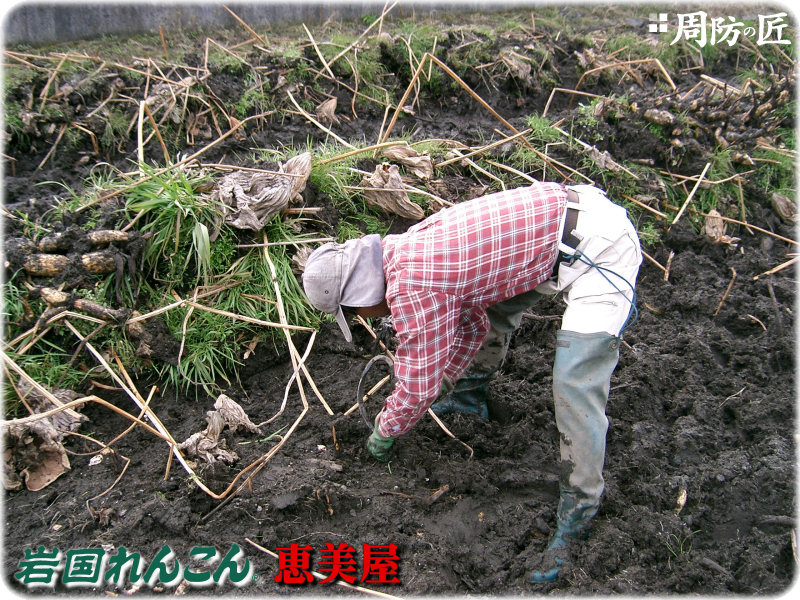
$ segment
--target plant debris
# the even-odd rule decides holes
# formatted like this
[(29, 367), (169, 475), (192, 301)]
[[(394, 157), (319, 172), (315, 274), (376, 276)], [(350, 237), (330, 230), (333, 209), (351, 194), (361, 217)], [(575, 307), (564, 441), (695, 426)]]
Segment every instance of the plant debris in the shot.
[(311, 154), (306, 152), (287, 160), (278, 173), (236, 171), (223, 177), (217, 184), (211, 195), (211, 201), (223, 205), (224, 218), (227, 223), (239, 229), (262, 230), (267, 222), (276, 214), (287, 208), (290, 203), (299, 199), (311, 171)]
[(70, 462), (62, 443), (63, 436), (50, 421), (43, 419), (22, 425), (10, 424), (4, 433), (4, 460), (3, 483), (6, 490), (19, 490), (24, 485), (28, 490), (36, 492), (45, 488), (70, 469)]
[(206, 416), (207, 426), (203, 431), (195, 433), (179, 445), (179, 449), (188, 457), (195, 457), (212, 464), (218, 461), (230, 464), (238, 460), (238, 455), (227, 447), (226, 441), (219, 438), (226, 427), (233, 433), (241, 429), (260, 434), (260, 429), (251, 421), (240, 405), (224, 394), (218, 397), (214, 405), (215, 410), (207, 412)]
[(397, 165), (383, 163), (376, 166), (372, 174), (362, 179), (361, 184), (365, 199), (370, 204), (386, 211), (408, 219), (421, 220), (425, 215), (423, 209), (417, 204), (410, 200)]

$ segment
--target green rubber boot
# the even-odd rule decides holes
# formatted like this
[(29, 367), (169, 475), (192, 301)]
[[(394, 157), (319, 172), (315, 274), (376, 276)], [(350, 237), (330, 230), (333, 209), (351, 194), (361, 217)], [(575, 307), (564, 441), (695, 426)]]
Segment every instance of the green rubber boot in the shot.
[(596, 515), (604, 487), (602, 472), (605, 454), (605, 441), (608, 424), (605, 412), (610, 386), (610, 379), (619, 359), (619, 338), (606, 333), (584, 334), (562, 330), (557, 333), (557, 346), (553, 372), (553, 388), (556, 422), (560, 435), (561, 472), (560, 477), (560, 498), (557, 513), (557, 527), (552, 539), (542, 556), (540, 566), (528, 577), (531, 584), (554, 581), (558, 577), (565, 562), (569, 560), (576, 541), (587, 537), (592, 518)]
[(484, 419), (488, 419), (488, 407), (487, 403), (488, 393), (488, 387), (491, 380), (491, 375), (472, 375), (468, 372), (465, 376), (458, 380), (450, 393), (435, 402), (431, 407), (435, 414), (442, 415), (458, 413), (467, 414), (475, 414)]
[(555, 581), (558, 577), (564, 564), (570, 561), (577, 542), (586, 539), (589, 533), (592, 517), (596, 514), (598, 505), (578, 501), (575, 495), (562, 490), (557, 515), (557, 527), (550, 542), (542, 555), (538, 566), (529, 577), (529, 583), (536, 584)]
[(533, 290), (506, 300), (489, 307), (486, 311), (491, 327), (481, 347), (463, 376), (457, 381), (451, 394), (442, 396), (430, 407), (436, 415), (459, 413), (475, 414), (485, 419), (489, 417), (488, 406), (489, 384), (505, 360), (513, 332), (519, 327), (524, 313), (544, 296)]

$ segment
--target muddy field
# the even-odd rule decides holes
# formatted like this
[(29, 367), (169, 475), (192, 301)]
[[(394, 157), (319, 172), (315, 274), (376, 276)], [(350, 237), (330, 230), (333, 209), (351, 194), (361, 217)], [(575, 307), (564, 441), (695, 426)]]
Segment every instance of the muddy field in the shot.
[[(253, 565), (253, 579), (240, 587), (227, 583), (201, 593), (260, 594), (356, 594), (333, 585), (277, 583), (278, 559), (263, 551), (309, 544), (315, 571), (328, 545), (350, 544), (360, 569), (364, 547), (397, 545), (398, 583), (355, 583), (391, 595), (667, 594), (671, 593), (773, 595), (792, 587), (797, 564), (795, 506), (795, 277), (792, 267), (763, 275), (792, 257), (795, 226), (775, 212), (770, 190), (745, 178), (742, 189), (752, 230), (729, 224), (727, 234), (740, 238), (734, 245), (711, 240), (688, 215), (673, 226), (643, 208), (632, 213), (638, 225), (660, 233), (655, 244), (643, 238), (643, 247), (653, 260), (643, 262), (637, 286), (639, 321), (627, 331), (611, 386), (605, 496), (591, 534), (558, 582), (535, 588), (524, 582), (532, 559), (543, 550), (554, 527), (558, 492), (558, 441), (550, 389), (554, 342), (564, 304), (558, 297), (538, 304), (514, 337), (507, 362), (491, 388), (490, 420), (451, 415), (443, 420), (456, 441), (428, 417), (396, 444), (397, 454), (388, 466), (376, 463), (363, 447), (369, 432), (357, 410), (347, 417), (365, 363), (381, 350), (366, 329), (354, 326), (354, 344), (345, 343), (334, 324), (323, 325), (305, 364), (335, 416), (330, 416), (306, 385), (308, 409), (287, 442), (239, 492), (222, 501), (209, 497), (169, 454), (169, 446), (140, 427), (129, 432), (98, 463), (95, 444), (71, 435), (64, 440), (72, 468), (41, 491), (15, 490), (5, 494), (3, 578), (12, 592), (27, 592), (15, 576), (26, 549), (128, 549), (149, 562), (166, 544), (185, 565), (193, 548), (215, 546), (223, 555), (237, 544)], [(687, 69), (670, 73), (677, 90), (665, 93), (657, 74), (593, 81), (582, 89), (603, 96), (625, 92), (638, 109), (622, 119), (600, 119), (601, 134), (592, 141), (619, 163), (644, 162), (693, 178), (701, 172), (715, 141), (711, 120), (682, 149), (679, 164), (674, 160), (677, 146), (648, 132), (641, 117), (647, 108), (686, 108), (703, 70)], [(89, 148), (62, 147), (38, 170), (55, 137), (57, 127), (25, 152), (7, 144), (4, 159), (5, 206), (37, 219), (64, 189), (33, 184), (56, 180), (78, 190), (96, 159)], [(456, 139), (469, 147), (497, 137), (498, 121), (461, 90), (446, 99), (425, 98), (416, 116), (406, 115), (399, 126), (412, 139)], [(255, 424), (276, 415), (293, 368), (284, 343), (258, 345), (225, 393), (241, 405)], [(274, 431), (285, 433), (301, 415), (304, 400), (293, 386), (284, 414), (257, 433), (224, 431), (227, 446), (240, 456), (234, 465), (198, 466), (204, 484), (219, 495), (242, 469), (275, 447)], [(232, 136), (208, 152), (204, 160), (234, 163), (250, 149), (323, 142), (325, 134), (297, 113), (249, 129), (242, 140)], [(506, 72), (489, 86), (474, 72), (468, 81), (497, 112), (521, 130), (526, 115), (543, 112), (552, 91), (543, 74), (524, 87)], [(571, 38), (543, 26), (497, 42), (560, 48), (543, 68), (565, 89), (578, 84), (586, 36)], [(149, 405), (178, 442), (203, 429), (215, 397), (185, 397), (169, 389), (155, 393)], [(100, 404), (88, 404), (80, 433), (108, 443), (129, 427), (130, 421)], [(739, 151), (751, 153), (767, 122), (743, 124), (741, 116), (754, 107), (755, 97), (741, 97), (726, 107)], [(376, 107), (334, 127), (343, 138), (376, 140), (384, 113)], [(337, 217), (328, 198), (311, 184), (303, 192), (304, 206), (326, 208), (321, 233), (334, 233)], [(785, 89), (794, 94), (794, 70), (780, 74), (758, 103), (777, 100)], [(476, 180), (454, 171), (448, 177), (451, 201), (465, 199)], [(136, 413), (124, 392), (88, 387), (82, 390)], [(567, 119), (577, 110), (566, 95), (556, 95), (548, 116)], [(731, 81), (747, 56), (719, 64), (708, 76)], [(220, 97), (238, 90), (224, 72), (206, 82)], [(649, 179), (636, 191), (657, 197), (656, 211), (675, 209)], [(615, 20), (616, 29), (643, 36), (646, 20)], [(159, 382), (154, 373), (141, 372), (135, 383), (144, 396)], [(121, 153), (103, 159), (122, 165), (136, 153), (135, 139)], [(460, 43), (454, 33), (439, 44), (444, 62)], [(23, 235), (24, 222), (5, 219), (6, 237)], [(164, 594), (195, 593), (192, 588), (155, 585)], [(330, 85), (344, 107), (350, 103), (347, 89)], [(297, 332), (293, 342), (303, 353), (310, 335)], [(134, 593), (142, 588), (130, 583), (106, 592)], [(410, 222), (394, 220), (393, 230), (403, 230)], [(711, 109), (690, 113), (700, 121)]]

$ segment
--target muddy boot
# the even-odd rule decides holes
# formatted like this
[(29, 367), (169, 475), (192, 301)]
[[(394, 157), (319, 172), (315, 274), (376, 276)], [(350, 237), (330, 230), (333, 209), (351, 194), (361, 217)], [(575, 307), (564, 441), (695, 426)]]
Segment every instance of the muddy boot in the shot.
[(577, 542), (586, 539), (589, 533), (591, 518), (597, 513), (597, 504), (592, 503), (578, 502), (575, 495), (562, 490), (557, 515), (557, 528), (544, 553), (540, 556), (539, 564), (529, 577), (529, 583), (534, 584), (551, 582), (557, 579), (565, 563), (571, 562), (573, 552)]
[(605, 413), (610, 384), (610, 377), (619, 359), (619, 338), (606, 333), (584, 334), (562, 330), (557, 333), (557, 346), (553, 372), (553, 386), (556, 422), (560, 435), (561, 470), (560, 479), (560, 499), (557, 514), (557, 528), (552, 540), (543, 554), (541, 564), (529, 577), (529, 583), (541, 583), (556, 580), (564, 563), (568, 559), (575, 541), (583, 539), (587, 536), (591, 520), (597, 512), (604, 485), (602, 474), (605, 452), (605, 440), (608, 423)]
[(485, 419), (489, 416), (488, 403), (488, 387), (494, 375), (501, 367), (507, 354), (513, 332), (520, 324), (523, 313), (541, 299), (542, 295), (534, 291), (530, 291), (487, 308), (487, 315), (491, 324), (491, 328), (479, 351), (475, 356), (466, 372), (455, 384), (453, 393), (441, 397), (430, 407), (436, 415), (441, 415), (457, 413), (476, 414)]
[(468, 374), (457, 381), (451, 393), (438, 400), (430, 407), (436, 415), (443, 415), (456, 413), (469, 414), (475, 414), (484, 419), (488, 418), (488, 407), (487, 403), (488, 391), (488, 386), (491, 380), (491, 375)]

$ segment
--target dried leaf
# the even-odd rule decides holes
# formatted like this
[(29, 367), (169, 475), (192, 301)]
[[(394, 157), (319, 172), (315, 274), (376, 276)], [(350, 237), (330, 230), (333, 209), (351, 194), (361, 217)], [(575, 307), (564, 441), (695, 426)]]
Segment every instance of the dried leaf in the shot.
[(46, 418), (19, 425), (10, 425), (4, 438), (4, 467), (3, 482), (6, 489), (20, 489), (22, 481), (30, 491), (38, 491), (49, 485), (70, 468), (69, 459), (61, 443), (62, 435)]
[(219, 396), (214, 405), (216, 410), (221, 416), (224, 424), (228, 426), (233, 431), (237, 431), (240, 427), (255, 433), (261, 433), (258, 428), (249, 418), (242, 407), (232, 399), (223, 394)]
[(198, 137), (206, 139), (210, 139), (213, 135), (212, 129), (207, 116), (204, 114), (198, 114), (190, 113), (188, 116), (186, 125), (188, 134), (191, 138)]
[(602, 169), (607, 169), (613, 172), (620, 172), (620, 167), (613, 159), (608, 151), (608, 150), (601, 151), (595, 146), (591, 146), (587, 151), (587, 153), (594, 162)]
[(741, 239), (726, 235), (726, 225), (720, 213), (714, 209), (711, 209), (706, 217), (702, 231), (702, 233), (716, 243), (728, 244), (734, 248)]
[(576, 52), (574, 53), (579, 63), (582, 68), (587, 70), (591, 68), (600, 64), (599, 58), (597, 53), (590, 48), (586, 48), (583, 52)]
[(236, 453), (228, 449), (225, 440), (210, 437), (204, 432), (198, 432), (189, 437), (188, 439), (179, 445), (179, 450), (187, 457), (197, 457), (211, 464), (220, 461), (227, 464), (231, 464), (237, 461), (239, 457)]
[(794, 202), (784, 195), (777, 193), (773, 193), (770, 199), (772, 207), (778, 216), (786, 223), (793, 223), (797, 220), (796, 215), (796, 207)]
[(21, 490), (24, 484), (13, 464), (13, 454), (10, 448), (4, 448), (4, 463), (2, 475), (3, 483), (4, 488), (8, 491), (16, 491)]
[(299, 196), (304, 189), (311, 171), (311, 154), (307, 152), (291, 158), (274, 173), (235, 171), (225, 176), (211, 193), (211, 200), (222, 204), (225, 222), (239, 229), (261, 230), (273, 216), (288, 206), (289, 202)]
[(178, 446), (180, 451), (187, 457), (197, 457), (211, 464), (219, 461), (229, 464), (238, 460), (238, 454), (228, 449), (225, 439), (220, 440), (219, 437), (226, 426), (232, 431), (237, 431), (240, 427), (256, 433), (260, 433), (259, 429), (249, 418), (239, 404), (225, 394), (219, 396), (215, 403), (215, 410), (206, 414), (207, 426), (204, 431), (193, 434)]
[(238, 130), (233, 134), (236, 139), (241, 140), (246, 138), (245, 134), (239, 129), (238, 129), (241, 125), (241, 121), (233, 116), (228, 115), (229, 128), (234, 129)]
[(506, 48), (501, 51), (501, 58), (508, 68), (512, 76), (520, 80), (530, 82), (531, 78), (531, 72), (532, 68), (530, 63), (525, 57), (518, 54), (511, 49)]
[(718, 241), (725, 233), (726, 229), (726, 225), (719, 212), (714, 209), (711, 209), (706, 217), (702, 230), (703, 234), (715, 241)]
[(307, 260), (313, 250), (310, 246), (303, 244), (298, 250), (291, 259), (293, 272), (298, 275), (302, 274), (305, 270)]
[[(150, 95), (145, 99), (145, 103), (150, 107), (159, 104), (169, 102), (175, 105), (179, 96), (183, 94), (198, 81), (196, 77), (192, 76), (183, 77), (178, 83), (166, 82), (159, 82), (152, 87)], [(177, 111), (173, 111), (173, 120), (178, 120)]]
[(337, 106), (337, 100), (335, 97), (321, 103), (315, 110), (315, 114), (319, 121), (324, 124), (329, 124), (331, 123), (338, 124), (339, 120), (335, 113)]
[[(19, 392), (25, 400), (33, 413), (40, 413), (55, 408), (51, 401), (47, 399), (27, 381), (21, 380), (18, 385)], [(75, 411), (80, 410), (80, 406), (71, 409), (63, 410), (45, 419), (58, 430), (73, 431), (77, 430), (82, 422), (88, 419)], [(80, 393), (67, 389), (52, 390), (52, 395), (63, 404), (69, 403), (82, 397)]]
[(291, 195), (289, 201), (293, 201), (301, 194), (304, 189), (311, 171), (311, 162), (312, 156), (310, 152), (306, 152), (297, 155), (289, 159), (282, 167), (282, 171), (292, 176), (293, 183)]
[(410, 146), (394, 146), (384, 149), (383, 154), (387, 159), (405, 166), (408, 171), (415, 176), (423, 180), (427, 180), (433, 177), (433, 166), (431, 157), (425, 154), (419, 154), (415, 149)]
[(419, 220), (424, 219), (424, 212), (421, 207), (410, 200), (407, 194), (397, 166), (384, 163), (377, 166), (373, 174), (363, 179), (361, 185), (366, 188), (363, 193), (368, 204), (374, 205), (405, 218)]
[[(445, 155), (445, 160), (449, 161), (464, 156), (461, 152), (457, 150), (448, 150)], [(464, 159), (456, 163), (462, 167), (466, 167), (470, 166), (469, 159)]]

